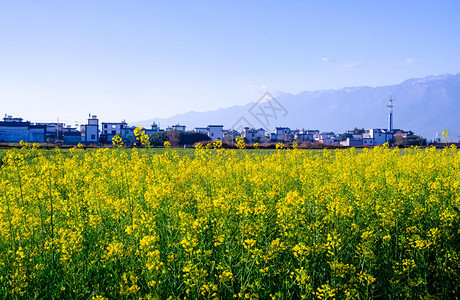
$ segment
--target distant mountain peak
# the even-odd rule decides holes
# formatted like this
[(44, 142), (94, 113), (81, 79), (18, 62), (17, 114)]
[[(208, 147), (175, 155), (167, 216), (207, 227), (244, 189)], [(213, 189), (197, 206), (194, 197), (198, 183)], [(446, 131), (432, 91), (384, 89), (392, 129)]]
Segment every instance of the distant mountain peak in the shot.
[[(346, 87), (339, 89), (305, 91), (296, 95), (290, 94), (277, 95), (271, 111), (264, 111), (271, 105), (262, 105), (256, 98), (252, 103), (242, 106), (236, 106), (205, 112), (191, 112), (174, 116), (167, 119), (155, 119), (134, 123), (138, 125), (149, 126), (154, 120), (163, 124), (183, 124), (187, 126), (187, 130), (192, 130), (196, 127), (202, 127), (212, 124), (223, 124), (225, 129), (248, 127), (258, 128), (262, 127), (269, 131), (273, 132), (275, 127), (306, 128), (339, 133), (356, 128), (386, 128), (388, 114), (386, 105), (390, 94), (396, 99), (394, 110), (394, 122), (396, 127), (406, 130), (411, 130), (416, 134), (429, 138), (433, 138), (444, 130), (449, 130), (451, 138), (457, 141), (460, 137), (460, 122), (458, 116), (460, 112), (460, 72), (454, 75), (446, 74), (410, 79), (395, 85), (375, 87), (364, 86), (358, 87)], [(287, 115), (274, 113), (276, 109), (287, 111)]]
[(459, 74), (454, 75), (445, 73), (447, 74), (436, 75), (432, 75), (420, 78), (415, 78), (409, 79), (403, 82), (403, 84), (406, 83), (411, 83), (412, 85), (419, 84), (429, 83), (430, 82), (444, 80), (449, 79), (458, 75)]

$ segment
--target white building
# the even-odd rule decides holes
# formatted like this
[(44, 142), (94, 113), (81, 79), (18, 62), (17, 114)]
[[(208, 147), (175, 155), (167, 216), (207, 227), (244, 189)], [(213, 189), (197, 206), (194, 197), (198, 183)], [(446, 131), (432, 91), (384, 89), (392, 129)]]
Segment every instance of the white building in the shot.
[(262, 128), (257, 129), (246, 127), (245, 127), (242, 132), (241, 135), (242, 138), (246, 138), (249, 142), (249, 143), (260, 142), (264, 142), (265, 140), (265, 130)]
[(351, 147), (360, 146), (373, 146), (382, 145), (392, 140), (394, 136), (394, 131), (389, 131), (385, 129), (375, 129), (371, 129), (365, 130), (365, 132), (361, 134), (356, 134), (352, 131), (347, 131), (348, 134), (352, 135), (352, 137), (340, 142), (341, 145), (346, 146), (353, 146)]
[(127, 123), (124, 121), (120, 122), (117, 122), (113, 123), (103, 122), (101, 123), (102, 129), (102, 135), (112, 136), (112, 137), (116, 135), (120, 135), (122, 129), (127, 127)]
[(319, 130), (305, 130), (303, 129), (294, 135), (294, 139), (298, 142), (314, 142), (314, 136), (317, 134), (319, 134)]
[(349, 138), (349, 136), (346, 140), (342, 141), (340, 141), (340, 145), (342, 146), (353, 147), (362, 146), (363, 144), (363, 139), (361, 138)]
[(90, 117), (88, 120), (88, 124), (81, 125), (81, 140), (82, 142), (87, 144), (94, 143), (98, 143), (99, 141), (99, 121), (96, 115), (90, 115)]
[(223, 139), (223, 125), (208, 125), (207, 129), (207, 133), (209, 137), (213, 140), (218, 140), (222, 141)]
[(314, 140), (317, 141), (326, 140), (331, 139), (336, 136), (335, 133), (331, 132), (322, 132), (320, 133), (314, 134)]
[(366, 140), (369, 145), (374, 146), (378, 145), (382, 145), (387, 142), (390, 142), (393, 138), (393, 133), (394, 132), (383, 129), (368, 129), (362, 134), (362, 138)]
[(128, 124), (124, 121), (120, 121), (122, 122), (102, 122), (101, 124), (101, 128), (102, 128), (100, 137), (99, 141), (102, 143), (110, 143), (111, 145), (113, 137), (117, 135), (123, 138), (123, 134), (128, 126)]
[(207, 134), (208, 130), (208, 128), (206, 127), (195, 127), (194, 132), (199, 133)]
[(179, 124), (171, 126), (171, 130), (182, 131), (186, 131), (186, 126), (184, 125), (180, 125)]
[(290, 128), (286, 127), (276, 127), (275, 129), (275, 133), (271, 135), (271, 139), (275, 141), (282, 142), (290, 141), (292, 138), (291, 132)]

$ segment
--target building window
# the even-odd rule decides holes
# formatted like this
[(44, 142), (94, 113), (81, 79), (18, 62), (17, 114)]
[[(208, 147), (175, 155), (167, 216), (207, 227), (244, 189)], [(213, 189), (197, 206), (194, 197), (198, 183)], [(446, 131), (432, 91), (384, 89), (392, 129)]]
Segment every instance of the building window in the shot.
[(93, 140), (97, 138), (96, 137), (93, 133), (91, 136), (92, 141)]
[(116, 125), (114, 123), (112, 126), (112, 129), (116, 129)]
[(112, 134), (116, 134), (116, 131), (114, 130), (112, 130)]
[(107, 124), (104, 124), (104, 128), (107, 128)]

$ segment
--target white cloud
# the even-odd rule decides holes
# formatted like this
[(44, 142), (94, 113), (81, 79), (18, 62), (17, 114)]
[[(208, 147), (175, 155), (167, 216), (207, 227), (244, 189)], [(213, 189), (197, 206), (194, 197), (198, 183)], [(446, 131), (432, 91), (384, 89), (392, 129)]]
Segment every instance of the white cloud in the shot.
[(361, 65), (362, 64), (358, 62), (354, 62), (344, 63), (340, 61), (334, 59), (326, 58), (328, 57), (324, 57), (320, 59), (326, 63), (330, 63), (340, 65), (344, 68), (346, 68), (348, 69), (357, 67)]
[(329, 58), (325, 57), (321, 58), (322, 61), (326, 63), (329, 63), (340, 64), (341, 62), (334, 59)]
[(351, 63), (347, 63), (343, 64), (343, 67), (348, 69), (353, 68), (359, 67), (362, 64), (358, 62), (353, 62)]

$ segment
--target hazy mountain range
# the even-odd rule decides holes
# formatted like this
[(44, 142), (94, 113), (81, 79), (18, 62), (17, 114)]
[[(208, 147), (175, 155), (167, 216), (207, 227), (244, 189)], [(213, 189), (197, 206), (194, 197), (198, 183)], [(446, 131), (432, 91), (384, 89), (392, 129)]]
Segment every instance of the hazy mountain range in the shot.
[(410, 79), (396, 85), (376, 87), (348, 87), (336, 90), (307, 91), (294, 95), (285, 93), (271, 100), (268, 94), (261, 100), (242, 106), (235, 106), (214, 111), (200, 112), (190, 112), (165, 119), (158, 118), (132, 123), (149, 128), (153, 121), (160, 123), (161, 128), (179, 123), (187, 126), (187, 130), (191, 130), (196, 127), (205, 127), (210, 124), (221, 124), (226, 129), (233, 128), (238, 130), (246, 126), (258, 128), (264, 128), (273, 131), (276, 126), (283, 126), (302, 129), (317, 129), (321, 131), (331, 131), (339, 133), (355, 128), (387, 128), (387, 122), (388, 110), (386, 106), (390, 95), (394, 100), (394, 127), (406, 130), (411, 130), (416, 134), (432, 139), (438, 133), (440, 137), (443, 130), (449, 130), (449, 134), (452, 140), (460, 140), (460, 73), (453, 75), (448, 74), (415, 79)]

